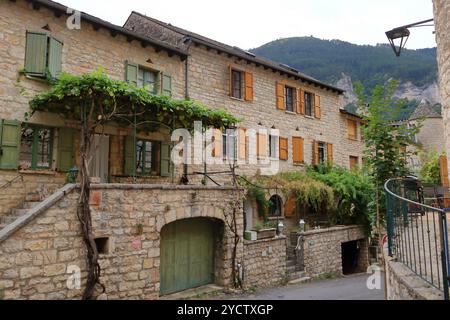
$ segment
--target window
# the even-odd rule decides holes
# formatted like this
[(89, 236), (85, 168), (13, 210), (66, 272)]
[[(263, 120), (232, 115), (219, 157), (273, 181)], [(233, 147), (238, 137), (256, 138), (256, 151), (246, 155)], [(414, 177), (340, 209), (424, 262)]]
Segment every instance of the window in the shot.
[(351, 156), (349, 157), (350, 165), (350, 170), (355, 170), (359, 165), (359, 158), (355, 156)]
[(325, 163), (327, 158), (326, 157), (326, 144), (322, 142), (319, 142), (318, 145), (318, 160), (319, 164), (323, 164)]
[(278, 148), (279, 142), (279, 137), (275, 135), (269, 135), (269, 148), (270, 146), (269, 152), (269, 156), (273, 158), (279, 157), (278, 156), (277, 152)]
[(157, 92), (157, 88), (156, 83), (158, 76), (157, 72), (152, 71), (141, 68), (139, 68), (138, 73), (138, 77), (137, 86), (140, 88), (145, 88), (150, 92), (154, 94), (158, 93)]
[(227, 129), (226, 131), (227, 132), (222, 134), (222, 153), (223, 157), (233, 161), (236, 157), (236, 134), (234, 130)]
[(42, 77), (46, 77), (49, 75), (54, 78), (57, 78), (61, 72), (62, 51), (63, 43), (45, 33), (31, 32), (27, 32), (26, 37), (25, 69), (26, 73), (33, 76)]
[(347, 119), (347, 128), (348, 138), (354, 140), (358, 139), (357, 138), (357, 127), (358, 129), (357, 121), (351, 119)]
[(107, 237), (103, 237), (99, 238), (95, 238), (94, 240), (99, 254), (109, 254), (109, 246), (110, 248), (109, 242), (109, 238)]
[(286, 86), (285, 89), (285, 97), (286, 111), (294, 112), (294, 88)]
[(231, 96), (238, 99), (242, 99), (243, 97), (243, 72), (235, 70), (232, 70), (231, 73), (232, 80), (231, 83)]
[(309, 116), (313, 116), (313, 112), (314, 96), (312, 93), (306, 92), (304, 93), (305, 107), (305, 115)]
[(151, 141), (147, 140), (136, 140), (136, 174), (141, 175), (157, 175), (159, 171), (159, 162), (160, 142)]
[(270, 203), (269, 210), (269, 216), (272, 217), (280, 217), (282, 214), (282, 201), (281, 197), (277, 195), (274, 195), (270, 198), (269, 203)]
[(39, 169), (50, 169), (52, 162), (53, 129), (35, 126), (22, 127), (21, 134), (21, 145), (19, 163), (22, 168)]

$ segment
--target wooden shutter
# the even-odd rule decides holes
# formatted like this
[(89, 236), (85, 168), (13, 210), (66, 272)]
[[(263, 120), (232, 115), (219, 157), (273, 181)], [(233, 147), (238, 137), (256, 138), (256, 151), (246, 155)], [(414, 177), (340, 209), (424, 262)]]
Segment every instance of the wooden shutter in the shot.
[(347, 119), (347, 130), (348, 138), (351, 139), (356, 140), (357, 138), (357, 125), (356, 121), (351, 119)]
[(136, 86), (137, 86), (138, 82), (138, 72), (139, 68), (138, 65), (129, 61), (126, 61), (126, 67), (125, 78), (128, 83), (133, 84)]
[(267, 138), (265, 134), (263, 134), (257, 133), (256, 137), (257, 143), (257, 156), (259, 157), (263, 157), (267, 156)]
[(58, 147), (58, 153), (57, 166), (57, 170), (62, 172), (67, 171), (73, 167), (75, 162), (74, 155), (74, 142), (75, 130), (68, 128), (59, 128)]
[(314, 114), (315, 118), (320, 119), (321, 117), (321, 99), (319, 95), (314, 95)]
[(0, 169), (17, 169), (18, 167), (19, 150), (21, 134), (21, 126), (19, 121), (11, 120), (1, 120), (0, 123), (1, 124), (0, 131)]
[(327, 160), (329, 165), (333, 165), (333, 144), (329, 143), (327, 143)]
[(285, 211), (285, 217), (291, 217), (295, 215), (296, 203), (296, 198), (294, 197), (289, 197), (285, 204), (285, 208), (284, 213)]
[(279, 159), (282, 160), (288, 160), (289, 155), (288, 148), (288, 140), (289, 139), (280, 137), (279, 140)]
[(319, 163), (319, 143), (316, 141), (314, 141), (313, 144), (313, 165), (318, 165)]
[(304, 139), (300, 137), (292, 137), (293, 155), (293, 163), (296, 164), (300, 164), (304, 162)]
[(160, 175), (163, 177), (169, 177), (171, 174), (171, 149), (170, 144), (163, 142), (161, 144), (161, 148), (160, 171)]
[(214, 137), (213, 147), (212, 152), (212, 156), (215, 157), (221, 157), (223, 152), (222, 153), (223, 148), (222, 143), (222, 134), (221, 130), (217, 129), (214, 129), (213, 137)]
[(239, 128), (239, 135), (238, 140), (239, 138), (238, 155), (239, 159), (246, 159), (247, 152), (247, 148), (246, 129), (244, 128)]
[(359, 164), (359, 158), (354, 156), (351, 156), (349, 157), (350, 161), (350, 170), (353, 170), (357, 168)]
[(305, 112), (305, 107), (304, 92), (301, 88), (297, 89), (297, 99), (296, 112), (299, 114), (304, 114)]
[(50, 38), (49, 55), (49, 62), (48, 67), (50, 74), (53, 78), (58, 78), (61, 72), (62, 68), (62, 50), (63, 46), (62, 42), (59, 41), (53, 38)]
[(162, 87), (161, 93), (166, 96), (171, 97), (172, 95), (172, 80), (171, 75), (166, 74), (162, 74), (162, 82), (161, 89)]
[(136, 164), (136, 148), (134, 138), (133, 136), (126, 136), (125, 138), (124, 155), (124, 174), (127, 175), (131, 176), (131, 175), (135, 174)]
[(47, 64), (46, 66), (47, 56), (47, 49), (48, 37), (46, 33), (41, 33), (27, 32), (25, 62), (25, 70), (28, 74), (41, 76), (45, 75)]
[(285, 102), (285, 85), (282, 83), (277, 82), (276, 85), (276, 103), (277, 109), (284, 110), (285, 110), (286, 107)]
[(439, 157), (440, 168), (440, 172), (441, 182), (442, 186), (447, 187), (449, 187), (450, 186), (449, 182), (448, 173), (448, 167), (447, 156), (443, 155)]
[(248, 101), (253, 101), (254, 92), (253, 87), (253, 74), (248, 72), (245, 72), (245, 100)]

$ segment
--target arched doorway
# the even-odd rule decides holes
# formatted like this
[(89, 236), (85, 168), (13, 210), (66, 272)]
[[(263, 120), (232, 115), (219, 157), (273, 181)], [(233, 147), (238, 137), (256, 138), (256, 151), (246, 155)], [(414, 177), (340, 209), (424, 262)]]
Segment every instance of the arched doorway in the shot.
[(269, 217), (281, 217), (282, 215), (282, 209), (283, 203), (281, 197), (278, 195), (273, 195), (270, 199), (269, 213)]
[(164, 295), (212, 283), (214, 282), (214, 241), (217, 228), (217, 224), (214, 219), (202, 218), (194, 218), (175, 221), (165, 226), (161, 231), (160, 294)]

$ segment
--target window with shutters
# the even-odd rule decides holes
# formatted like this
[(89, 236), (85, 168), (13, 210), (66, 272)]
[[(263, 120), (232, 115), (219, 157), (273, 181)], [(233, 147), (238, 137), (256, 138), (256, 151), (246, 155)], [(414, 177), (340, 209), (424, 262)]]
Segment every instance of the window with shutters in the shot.
[(243, 80), (244, 76), (244, 72), (232, 69), (231, 72), (231, 97), (239, 99), (243, 99), (243, 92), (244, 82)]
[(27, 32), (26, 35), (25, 62), (25, 73), (32, 76), (41, 77), (49, 77), (56, 78), (60, 75), (62, 68), (62, 53), (63, 43), (55, 38), (51, 37), (47, 33), (33, 32)]
[(53, 131), (53, 129), (44, 127), (34, 126), (24, 126), (21, 131), (21, 143), (19, 159), (19, 164), (22, 169), (47, 169), (51, 168), (52, 164)]
[(294, 106), (295, 92), (294, 94), (295, 89), (291, 87), (287, 86), (285, 86), (285, 97), (286, 111), (293, 112), (294, 112)]
[(158, 89), (157, 86), (158, 72), (153, 71), (139, 67), (138, 72), (138, 77), (137, 86), (140, 88), (145, 88), (150, 92), (154, 94), (156, 94)]
[(348, 138), (352, 140), (357, 140), (357, 131), (358, 127), (357, 122), (356, 120), (348, 119), (347, 120), (347, 126)]
[(305, 115), (308, 116), (313, 116), (313, 112), (314, 96), (312, 93), (308, 92), (304, 92), (305, 110)]
[(160, 142), (147, 140), (136, 140), (136, 174), (143, 176), (154, 175), (158, 175), (159, 171)]
[(159, 93), (171, 97), (172, 95), (172, 79), (171, 75), (155, 70), (144, 67), (138, 64), (134, 63), (130, 61), (125, 61), (125, 80), (130, 83), (135, 85), (140, 88), (146, 88), (150, 93), (155, 94)]
[(350, 166), (349, 164), (350, 170), (354, 170), (358, 168), (359, 164), (359, 157), (354, 156), (350, 156), (349, 158)]

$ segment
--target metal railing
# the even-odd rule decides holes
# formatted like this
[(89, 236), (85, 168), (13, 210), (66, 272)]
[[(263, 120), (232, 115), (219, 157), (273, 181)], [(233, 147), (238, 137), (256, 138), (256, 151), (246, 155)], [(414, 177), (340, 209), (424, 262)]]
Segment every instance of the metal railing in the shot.
[(389, 256), (395, 257), (397, 261), (402, 263), (417, 275), (434, 287), (443, 292), (445, 300), (449, 300), (449, 260), (448, 229), (445, 210), (424, 204), (424, 199), (419, 189), (414, 188), (414, 182), (407, 178), (389, 179), (385, 184), (387, 207), (387, 223)]

